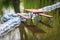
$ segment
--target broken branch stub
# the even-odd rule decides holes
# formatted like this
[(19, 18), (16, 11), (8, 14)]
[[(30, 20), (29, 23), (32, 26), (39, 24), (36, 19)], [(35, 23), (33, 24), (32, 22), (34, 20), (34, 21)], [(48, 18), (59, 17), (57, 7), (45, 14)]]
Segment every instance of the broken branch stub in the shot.
[(42, 13), (39, 13), (40, 16), (44, 16), (49, 18), (53, 18), (53, 16)]
[(31, 20), (31, 18), (29, 18), (29, 17), (22, 14), (17, 14), (20, 16), (28, 20)]
[(35, 14), (42, 13), (46, 12), (44, 10), (40, 10), (34, 9), (25, 9), (25, 11), (34, 13)]

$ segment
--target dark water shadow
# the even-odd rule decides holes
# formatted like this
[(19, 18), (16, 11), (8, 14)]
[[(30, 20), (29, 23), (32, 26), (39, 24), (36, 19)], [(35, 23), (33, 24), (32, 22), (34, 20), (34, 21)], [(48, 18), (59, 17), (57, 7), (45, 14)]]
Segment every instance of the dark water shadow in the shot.
[(22, 22), (21, 22), (25, 27), (33, 33), (46, 33), (46, 32), (35, 25), (27, 25), (26, 23)]
[(51, 25), (47, 23), (40, 20), (39, 22), (48, 27), (49, 28), (53, 28)]

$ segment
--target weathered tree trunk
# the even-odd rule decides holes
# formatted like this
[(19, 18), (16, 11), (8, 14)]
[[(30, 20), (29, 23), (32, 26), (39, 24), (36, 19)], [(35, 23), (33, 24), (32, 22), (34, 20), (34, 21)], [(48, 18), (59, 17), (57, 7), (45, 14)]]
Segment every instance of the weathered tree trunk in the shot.
[[(0, 36), (0, 40), (21, 40), (19, 28), (17, 28), (11, 31), (7, 34), (1, 37)], [(9, 8), (2, 11), (5, 13), (15, 13), (13, 9), (9, 7)]]
[[(20, 13), (20, 0), (12, 0), (13, 8), (14, 6), (15, 13)], [(18, 28), (20, 32), (20, 40), (26, 40), (27, 38), (26, 39), (25, 36), (27, 37), (26, 34), (24, 27), (21, 27), (21, 24)], [(22, 33), (22, 31), (23, 31), (23, 32)], [(17, 34), (18, 34), (18, 33), (17, 32)], [(24, 38), (23, 36), (24, 35)]]
[[(21, 39), (20, 34), (19, 28), (17, 28), (13, 30), (3, 37), (2, 36), (2, 40), (21, 40), (20, 37)], [(6, 13), (15, 13), (15, 12), (12, 8), (8, 8)]]
[(20, 40), (20, 35), (19, 28), (17, 28), (13, 30), (7, 34), (1, 37), (0, 36), (0, 40)]
[(20, 13), (20, 0), (12, 0), (12, 2), (14, 9), (16, 13)]

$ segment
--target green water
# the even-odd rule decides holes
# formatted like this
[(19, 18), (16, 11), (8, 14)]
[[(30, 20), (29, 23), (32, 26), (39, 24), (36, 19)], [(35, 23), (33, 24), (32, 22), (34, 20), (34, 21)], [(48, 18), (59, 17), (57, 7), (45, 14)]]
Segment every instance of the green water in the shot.
[[(46, 26), (40, 23), (38, 24), (38, 28), (39, 27), (45, 31), (47, 33), (43, 34), (44, 33), (36, 34), (36, 35), (38, 39), (39, 40), (60, 40), (60, 15), (59, 17), (60, 13), (59, 15), (60, 11), (59, 13), (60, 9), (58, 9), (60, 8), (56, 9), (50, 12), (46, 13), (47, 14), (52, 15), (54, 17), (51, 19), (45, 17), (41, 17), (41, 20), (48, 23), (49, 24), (54, 28), (49, 28)], [(25, 10), (27, 8), (31, 8), (32, 9), (33, 8), (38, 9), (43, 7), (46, 6), (53, 4), (57, 2), (59, 2), (59, 0), (24, 0), (24, 4)], [(32, 38), (34, 38), (34, 36), (32, 36), (30, 37), (29, 35), (33, 35), (32, 34), (28, 34), (28, 37), (29, 39), (30, 40), (36, 40)], [(35, 22), (36, 22), (36, 21), (35, 20)]]

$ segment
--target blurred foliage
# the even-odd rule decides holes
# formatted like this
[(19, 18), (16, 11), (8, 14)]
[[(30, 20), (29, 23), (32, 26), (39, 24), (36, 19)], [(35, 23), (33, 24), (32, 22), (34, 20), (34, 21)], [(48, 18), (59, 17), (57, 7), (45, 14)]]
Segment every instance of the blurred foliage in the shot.
[(3, 14), (2, 9), (3, 7), (8, 8), (10, 6), (12, 6), (12, 0), (0, 0), (0, 13), (1, 17)]
[(20, 2), (20, 0), (0, 0), (0, 9), (1, 11), (3, 7), (8, 8), (9, 6), (14, 7), (16, 13), (17, 10), (17, 12), (20, 11), (19, 8), (20, 4), (19, 6)]
[(6, 7), (6, 8), (10, 5), (11, 7), (12, 1), (13, 0), (0, 0), (0, 10), (2, 7)]

